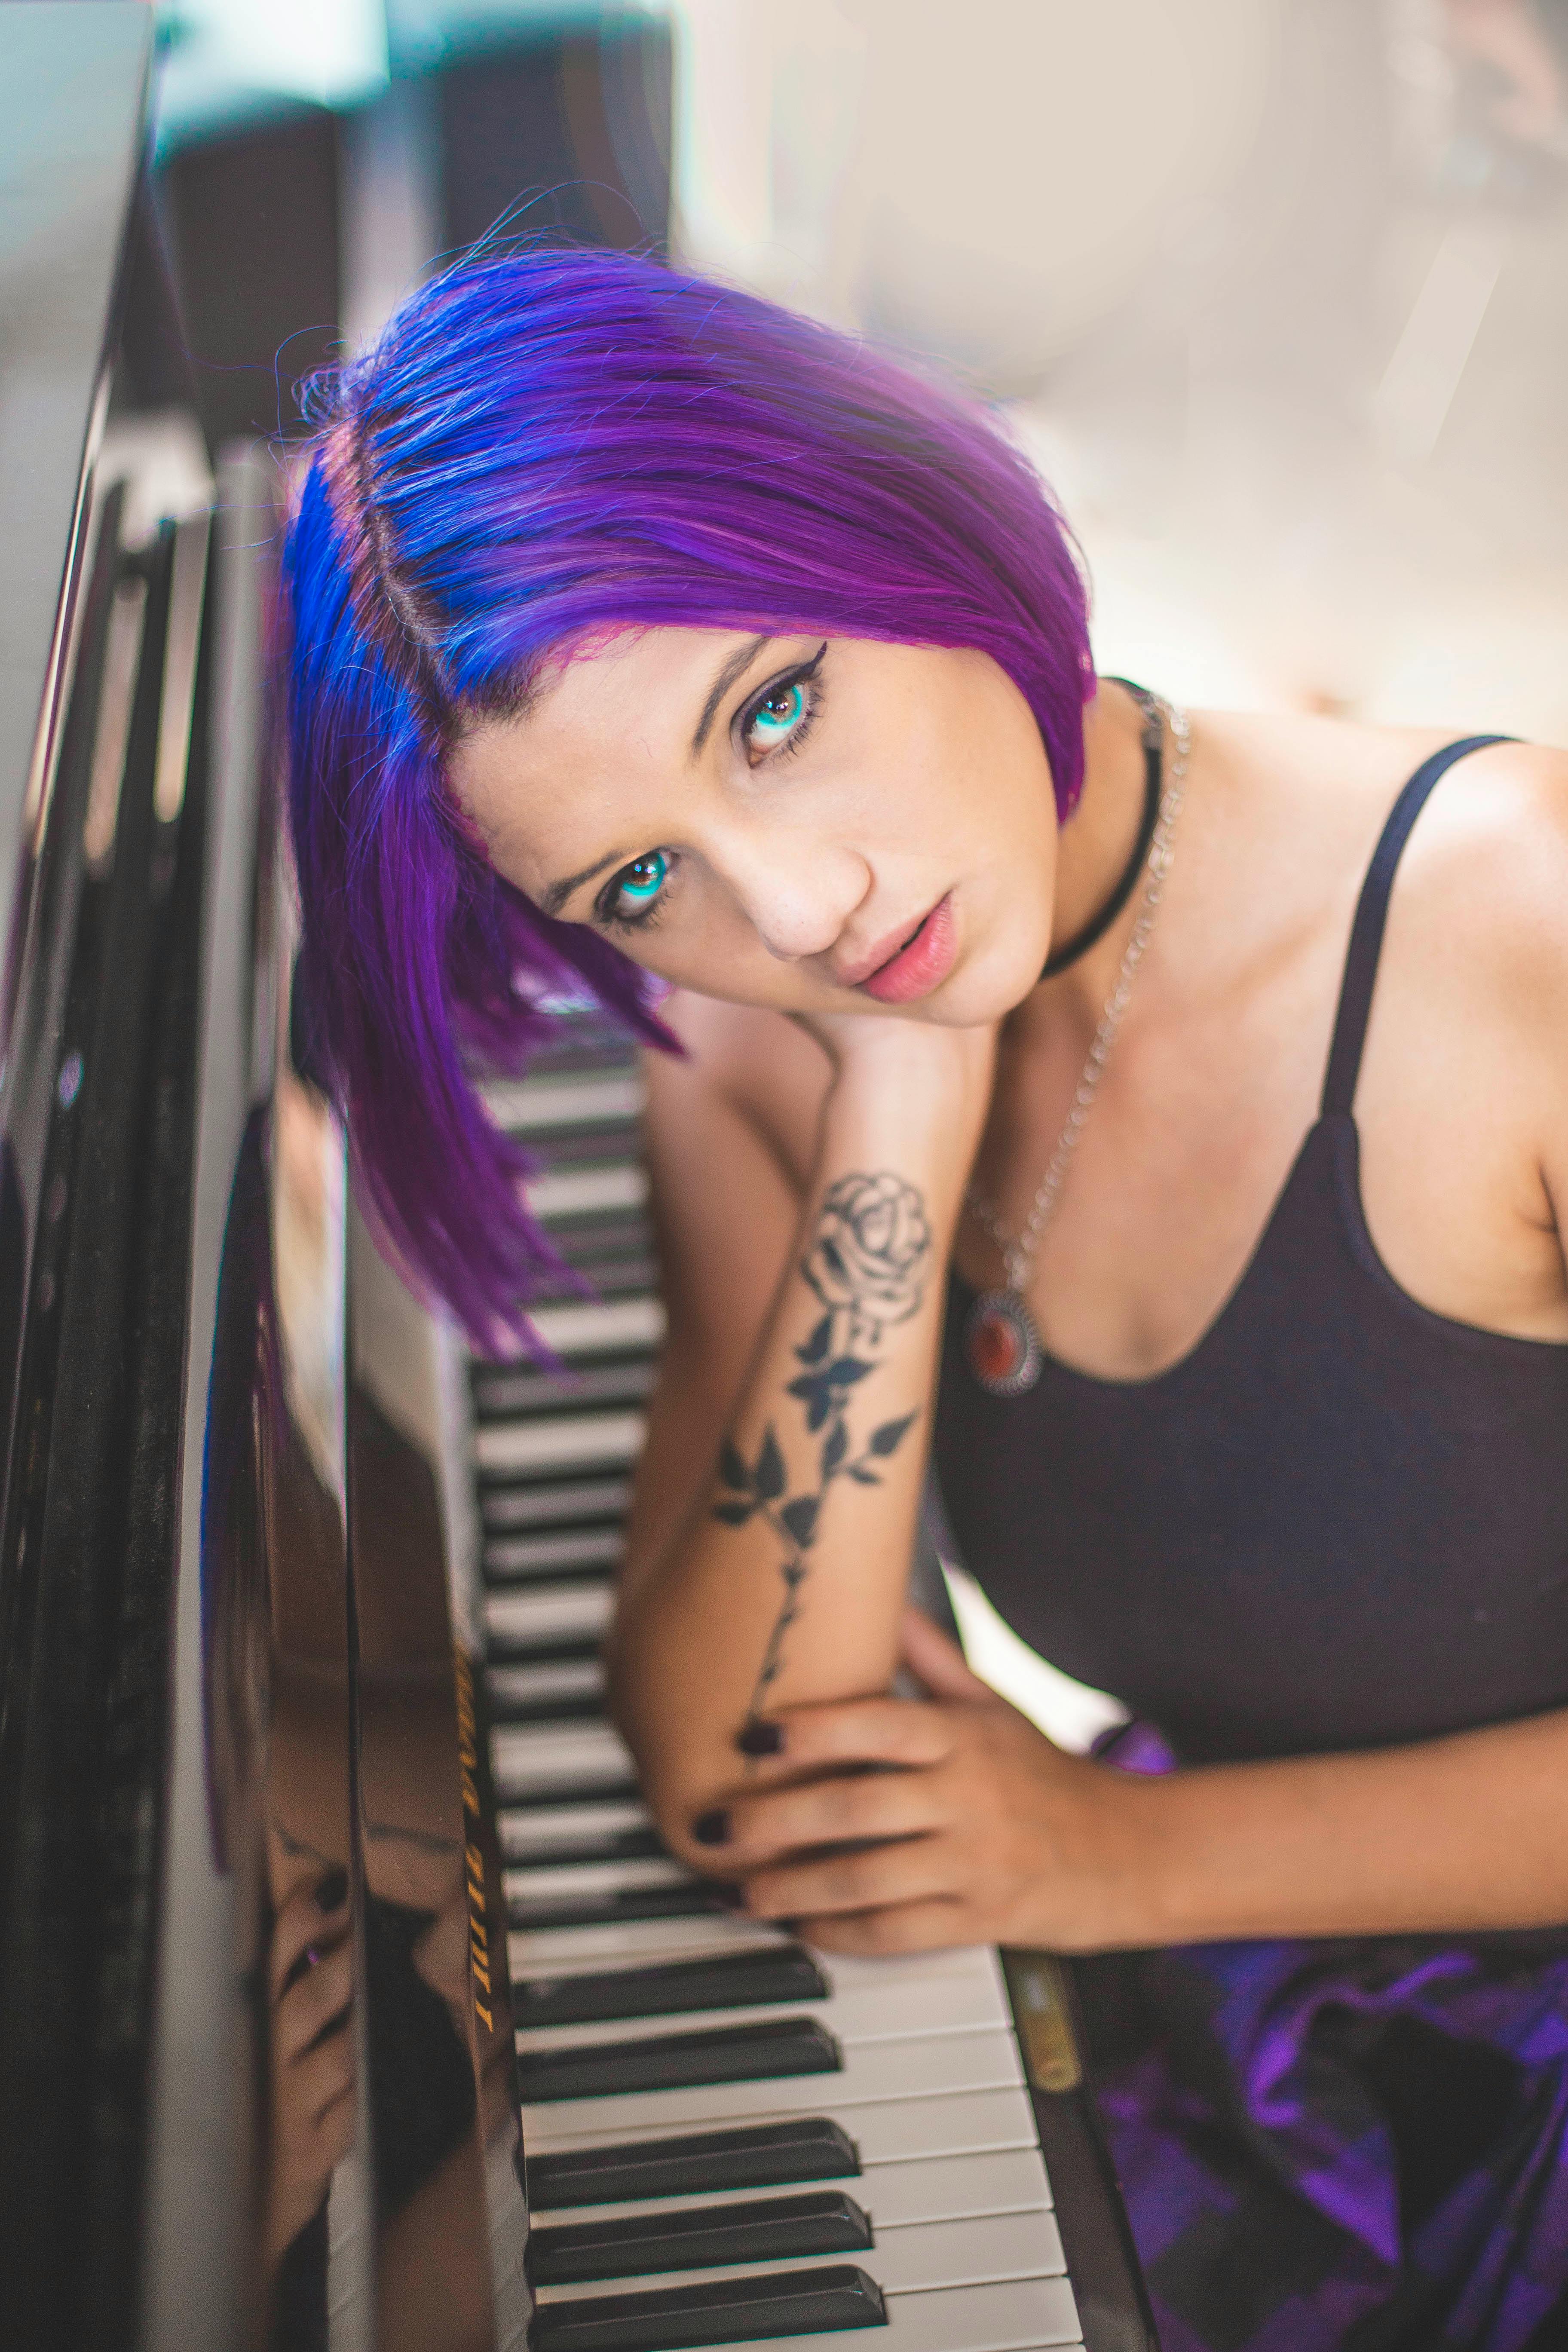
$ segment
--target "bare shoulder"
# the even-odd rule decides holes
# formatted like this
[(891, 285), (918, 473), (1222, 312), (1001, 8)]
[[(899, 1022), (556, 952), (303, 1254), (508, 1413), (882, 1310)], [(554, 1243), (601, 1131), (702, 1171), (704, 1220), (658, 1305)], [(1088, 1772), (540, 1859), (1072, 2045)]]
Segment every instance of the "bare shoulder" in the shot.
[(1424, 965), (1494, 995), (1494, 1006), (1517, 1034), (1550, 1027), (1556, 1041), (1568, 1003), (1568, 751), (1510, 741), (1489, 746), (1454, 764), (1426, 810), (1402, 861), (1394, 909)]
[(675, 991), (661, 1009), (662, 1016), (686, 1049), (688, 1073), (734, 1108), (761, 1136), (796, 1184), (804, 1186), (809, 1174), (830, 1073), (826, 1057), (815, 1041), (785, 1015), (767, 1009), (730, 1003), (686, 991)]

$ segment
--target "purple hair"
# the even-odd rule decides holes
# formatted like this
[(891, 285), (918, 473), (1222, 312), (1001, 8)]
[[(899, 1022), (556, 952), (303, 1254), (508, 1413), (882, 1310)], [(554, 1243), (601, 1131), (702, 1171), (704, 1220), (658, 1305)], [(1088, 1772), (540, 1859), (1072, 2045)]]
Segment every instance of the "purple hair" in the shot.
[(749, 296), (622, 254), (549, 249), (460, 265), (413, 295), (364, 357), (313, 389), (318, 436), (285, 541), (283, 626), (292, 833), (303, 912), (302, 974), (315, 1063), (340, 1098), (369, 1198), (399, 1256), (485, 1345), (526, 1334), (525, 1302), (557, 1262), (519, 1195), (524, 1157), (489, 1121), (468, 1076), (474, 1058), (516, 1070), (548, 1027), (550, 994), (584, 989), (645, 1035), (659, 1037), (645, 975), (590, 929), (551, 920), (492, 872), (446, 787), (450, 750), (480, 718), (521, 712), (544, 659), (605, 630), (667, 625), (844, 635), (983, 650), (1016, 683), (1037, 718), (1064, 815), (1082, 782), (1082, 705), (1093, 689), (1084, 584), (1068, 534), (1030, 467), (983, 415), (836, 333)]

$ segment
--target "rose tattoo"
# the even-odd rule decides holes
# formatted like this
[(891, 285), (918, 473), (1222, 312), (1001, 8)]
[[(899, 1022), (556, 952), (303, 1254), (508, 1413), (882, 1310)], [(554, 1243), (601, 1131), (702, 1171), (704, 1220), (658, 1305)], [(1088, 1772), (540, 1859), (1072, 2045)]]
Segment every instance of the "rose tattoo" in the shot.
[(920, 1192), (895, 1176), (886, 1172), (875, 1175), (851, 1175), (839, 1179), (825, 1196), (813, 1243), (801, 1266), (805, 1279), (828, 1309), (847, 1308), (855, 1319), (849, 1337), (875, 1345), (884, 1325), (906, 1321), (920, 1307), (931, 1236)]
[(851, 1436), (847, 1411), (860, 1383), (877, 1370), (875, 1355), (886, 1328), (912, 1318), (922, 1300), (932, 1240), (921, 1192), (890, 1172), (843, 1176), (826, 1192), (799, 1271), (826, 1310), (795, 1354), (803, 1370), (785, 1391), (803, 1406), (807, 1433), (822, 1433), (815, 1486), (790, 1496), (785, 1461), (771, 1423), (754, 1461), (748, 1463), (728, 1437), (721, 1445), (718, 1469), (730, 1496), (714, 1507), (714, 1517), (738, 1528), (759, 1516), (778, 1538), (785, 1555), (779, 1567), (784, 1591), (752, 1696), (750, 1714), (755, 1717), (782, 1668), (784, 1639), (795, 1617), (828, 1486), (842, 1475), (864, 1486), (881, 1483), (876, 1464), (893, 1455), (919, 1415), (915, 1411), (876, 1426), (858, 1451)]

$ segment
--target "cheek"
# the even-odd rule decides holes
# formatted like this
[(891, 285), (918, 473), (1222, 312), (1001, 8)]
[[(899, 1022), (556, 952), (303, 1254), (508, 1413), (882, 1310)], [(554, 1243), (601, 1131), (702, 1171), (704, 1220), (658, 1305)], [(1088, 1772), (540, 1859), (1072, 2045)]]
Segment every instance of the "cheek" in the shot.
[(659, 981), (703, 995), (760, 1004), (778, 1003), (786, 980), (786, 967), (768, 955), (753, 928), (731, 906), (705, 897), (701, 904), (672, 907), (667, 919), (643, 932), (612, 937), (624, 954)]

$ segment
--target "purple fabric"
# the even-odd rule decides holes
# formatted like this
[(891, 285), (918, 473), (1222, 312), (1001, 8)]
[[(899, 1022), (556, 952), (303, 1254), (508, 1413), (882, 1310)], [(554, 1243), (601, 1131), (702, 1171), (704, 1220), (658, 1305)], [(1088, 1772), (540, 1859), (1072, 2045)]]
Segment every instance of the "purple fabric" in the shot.
[[(1151, 2027), (1140, 2049), (1098, 2070), (1097, 2088), (1166, 2352), (1328, 2352), (1394, 2343), (1436, 2352), (1520, 2352), (1568, 2293), (1568, 1937), (1520, 1936), (1226, 1943), (1142, 1956), (1134, 1965)], [(1401, 2170), (1413, 2160), (1377, 2095), (1376, 2050), (1391, 2030), (1419, 2036), (1429, 2064), (1490, 2059), (1500, 2095), (1481, 2140), (1429, 2210), (1402, 2217)], [(1100, 1746), (1106, 1761), (1143, 1773), (1173, 1769), (1174, 1759), (1149, 1726), (1133, 1723)]]

